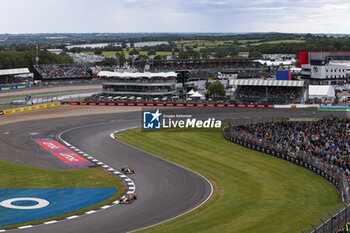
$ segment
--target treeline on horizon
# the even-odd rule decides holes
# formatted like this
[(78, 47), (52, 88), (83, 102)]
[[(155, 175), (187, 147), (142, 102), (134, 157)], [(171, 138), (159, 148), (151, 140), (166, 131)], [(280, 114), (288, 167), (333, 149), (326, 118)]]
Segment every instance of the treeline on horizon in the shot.
[[(5, 69), (24, 68), (28, 68), (32, 69), (33, 65), (36, 64), (35, 59), (36, 55), (36, 51), (21, 52), (23, 51), (13, 51), (7, 52), (2, 51), (4, 52), (0, 52), (0, 69)], [(39, 64), (69, 64), (74, 62), (73, 60), (68, 54), (64, 53), (58, 55), (45, 51), (40, 51), (39, 54)]]
[(248, 46), (249, 51), (258, 51), (264, 54), (296, 54), (301, 51), (350, 51), (350, 39), (317, 39), (309, 41), (296, 43), (266, 43), (260, 45), (254, 46)]

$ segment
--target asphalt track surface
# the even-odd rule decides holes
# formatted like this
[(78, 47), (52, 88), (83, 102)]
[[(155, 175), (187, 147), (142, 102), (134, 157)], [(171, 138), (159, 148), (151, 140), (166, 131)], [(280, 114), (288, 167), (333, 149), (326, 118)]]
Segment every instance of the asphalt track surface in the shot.
[[(16, 123), (2, 126), (13, 131), (11, 136), (12, 140), (22, 143), (31, 147), (33, 138), (42, 138), (56, 135), (57, 139), (60, 134), (62, 139), (82, 150), (113, 168), (117, 169), (126, 164), (132, 167), (136, 173), (130, 176), (135, 183), (138, 200), (130, 205), (118, 205), (96, 213), (69, 220), (47, 225), (41, 225), (31, 228), (12, 231), (43, 233), (74, 233), (92, 233), (127, 232), (152, 225), (169, 219), (191, 210), (207, 199), (211, 192), (211, 186), (203, 177), (188, 170), (114, 140), (109, 135), (114, 131), (141, 125), (141, 112), (110, 114), (76, 117)], [(233, 119), (247, 119), (258, 117), (300, 116), (315, 115), (310, 111), (303, 113), (297, 110), (251, 109), (208, 109), (193, 110), (198, 117), (204, 119), (211, 117), (224, 120)], [(176, 110), (187, 114), (189, 109)], [(319, 113), (327, 116), (331, 113)], [(34, 136), (28, 133), (37, 132)], [(18, 154), (23, 150), (15, 150)]]

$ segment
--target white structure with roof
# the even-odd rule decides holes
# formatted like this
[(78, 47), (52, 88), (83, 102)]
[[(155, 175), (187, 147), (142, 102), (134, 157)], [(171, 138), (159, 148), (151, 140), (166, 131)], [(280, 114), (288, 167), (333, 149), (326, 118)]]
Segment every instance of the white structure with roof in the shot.
[(303, 87), (304, 85), (304, 81), (300, 81), (280, 80), (275, 80), (255, 79), (234, 79), (236, 80), (231, 80), (230, 83), (231, 86), (274, 86), (293, 87)]
[(20, 68), (16, 69), (6, 69), (0, 70), (0, 76), (14, 75), (29, 74), (30, 72), (28, 68)]
[(175, 94), (175, 87), (177, 74), (174, 72), (166, 72), (152, 73), (148, 72), (142, 73), (134, 73), (126, 72), (122, 73), (120, 72), (102, 71), (97, 75), (106, 80), (103, 83), (103, 91), (102, 93), (106, 96), (118, 96), (122, 95), (151, 98), (158, 97), (169, 97)]
[(310, 85), (309, 88), (309, 101), (319, 103), (330, 103), (334, 102), (335, 98), (335, 91), (333, 87), (328, 85)]
[(177, 74), (174, 72), (160, 72), (156, 73), (146, 72), (142, 73), (138, 72), (136, 73), (126, 72), (120, 73), (122, 72), (103, 71), (102, 71), (97, 75), (100, 77), (107, 77), (132, 78), (162, 78), (177, 77)]

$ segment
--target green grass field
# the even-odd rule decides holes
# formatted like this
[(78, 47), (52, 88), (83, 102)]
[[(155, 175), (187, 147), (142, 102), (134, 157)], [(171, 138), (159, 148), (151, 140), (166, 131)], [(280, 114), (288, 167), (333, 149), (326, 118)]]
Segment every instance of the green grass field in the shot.
[(106, 200), (95, 205), (76, 211), (66, 214), (42, 220), (34, 221), (29, 223), (12, 225), (0, 228), (1, 229), (12, 227), (17, 227), (23, 225), (34, 224), (46, 221), (62, 218), (92, 210), (112, 202), (120, 198), (124, 192), (121, 188), (123, 184), (118, 178), (100, 168), (91, 168), (76, 170), (60, 171), (56, 171), (33, 167), (4, 161), (0, 161), (0, 181), (1, 179), (0, 187), (1, 189), (16, 188), (83, 188), (106, 187), (117, 187), (118, 191), (113, 196)]
[(269, 41), (265, 42), (253, 43), (249, 45), (255, 46), (263, 44), (269, 44), (284, 43), (301, 43), (306, 41), (304, 40), (281, 40), (277, 41)]
[(214, 193), (212, 197), (206, 204), (192, 212), (169, 222), (141, 231), (145, 232), (207, 232), (266, 233), (289, 233), (299, 232), (303, 229), (309, 229), (308, 226), (340, 202), (337, 190), (329, 183), (315, 174), (303, 168), (277, 158), (245, 148), (224, 139), (220, 130), (200, 130), (196, 129), (186, 130), (165, 130), (144, 132), (139, 129), (120, 133), (117, 138), (129, 144), (176, 163), (189, 168), (200, 173), (209, 179), (214, 187)]

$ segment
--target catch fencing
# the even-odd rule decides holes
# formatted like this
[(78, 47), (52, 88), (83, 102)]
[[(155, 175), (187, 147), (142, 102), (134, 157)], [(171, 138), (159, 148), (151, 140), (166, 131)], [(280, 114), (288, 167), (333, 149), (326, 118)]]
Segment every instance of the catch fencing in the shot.
[[(349, 202), (350, 198), (349, 193), (349, 186), (346, 176), (334, 165), (330, 165), (320, 159), (313, 156), (304, 155), (299, 157), (283, 149), (278, 143), (268, 142), (262, 139), (256, 138), (253, 136), (247, 135), (237, 131), (231, 125), (223, 128), (223, 136), (228, 140), (248, 148), (272, 155), (308, 169), (330, 182), (339, 190), (344, 208), (340, 210), (336, 209), (336, 214), (333, 215), (328, 213), (329, 217), (327, 220), (320, 219), (322, 223), (320, 226), (315, 226), (311, 223), (312, 233), (335, 233), (350, 220), (350, 205), (346, 206)], [(307, 233), (302, 231), (300, 232)]]

